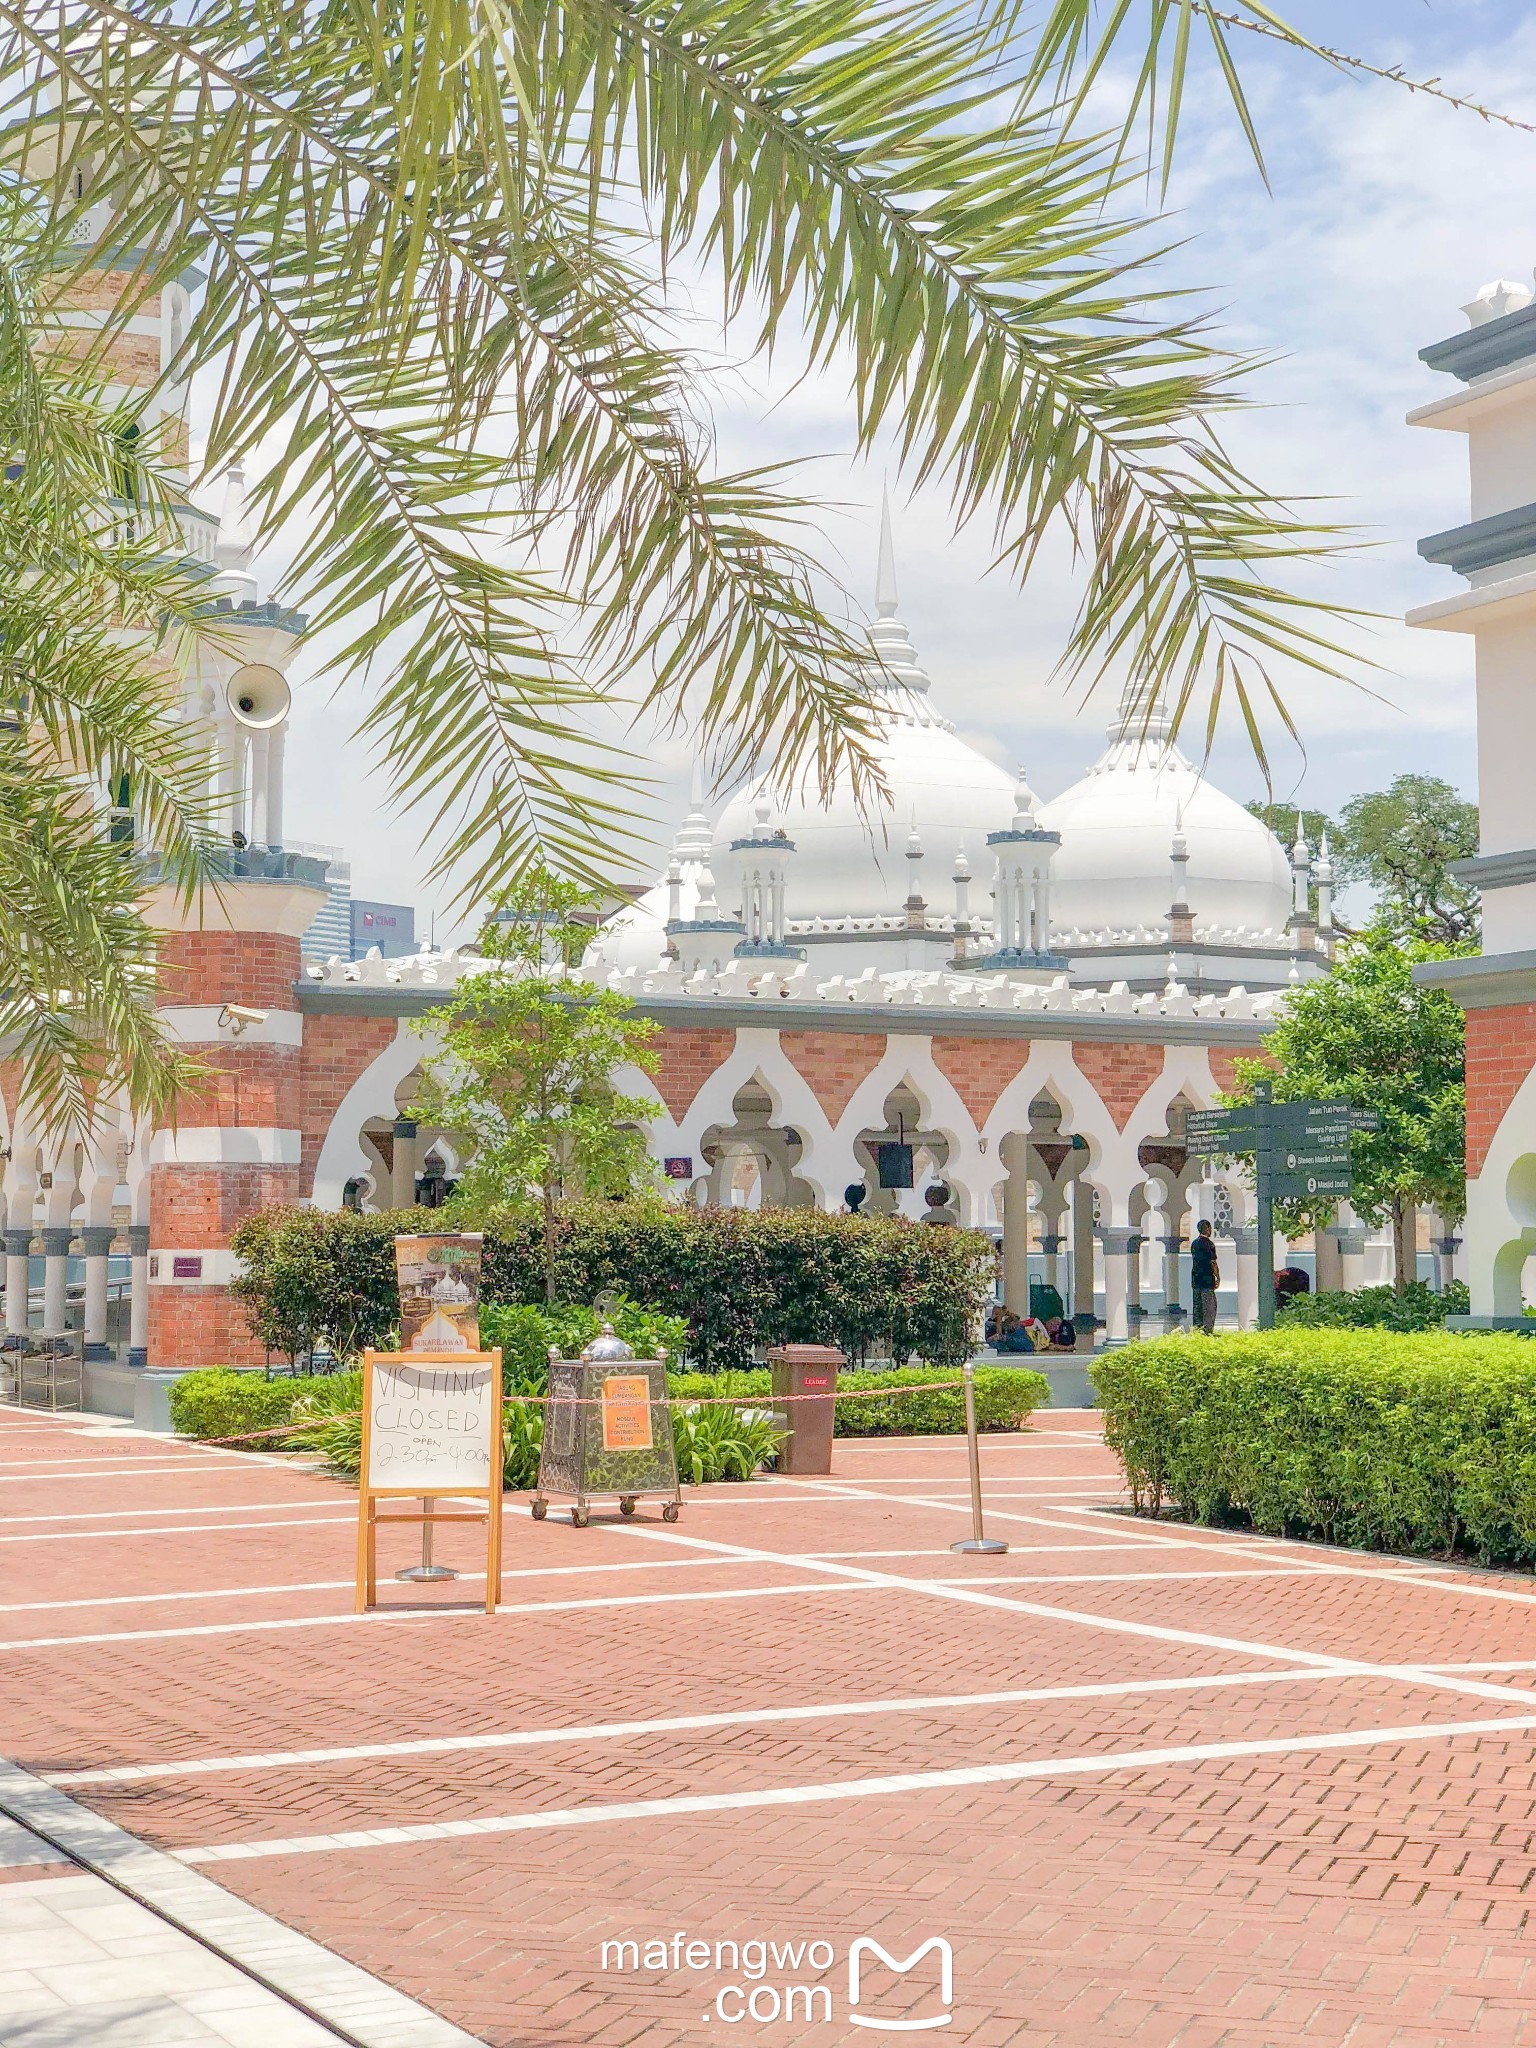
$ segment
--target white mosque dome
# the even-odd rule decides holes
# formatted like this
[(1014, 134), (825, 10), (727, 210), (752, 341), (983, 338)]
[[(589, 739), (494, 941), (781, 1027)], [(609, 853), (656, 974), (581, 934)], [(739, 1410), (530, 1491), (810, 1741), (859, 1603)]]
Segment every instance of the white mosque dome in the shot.
[[(899, 912), (912, 884), (908, 845), (914, 832), (924, 854), (921, 887), (930, 900), (949, 901), (954, 860), (962, 847), (977, 878), (991, 874), (987, 833), (1009, 829), (1014, 810), (1015, 779), (959, 737), (929, 699), (929, 678), (918, 661), (906, 627), (896, 618), (897, 596), (888, 513), (882, 525), (875, 625), (870, 633), (877, 662), (877, 739), (872, 751), (886, 780), (886, 800), (861, 812), (849, 778), (841, 775), (825, 803), (813, 785), (776, 804), (772, 821), (796, 847), (789, 864), (788, 911), (791, 926), (814, 920), (866, 920)], [(740, 864), (731, 860), (730, 844), (758, 836), (763, 785), (749, 785), (730, 798), (716, 823), (714, 853), (722, 911), (736, 908)]]
[(1187, 848), (1187, 900), (1200, 929), (1268, 935), (1282, 943), (1292, 905), (1292, 879), (1286, 854), (1270, 829), (1201, 774), (1170, 739), (1168, 717), (1123, 707), (1103, 754), (1080, 780), (1040, 809), (1040, 824), (1061, 836), (1051, 875), (1051, 918), (1057, 934), (1150, 930), (1166, 928), (1173, 887), (1170, 856), (1174, 834), (1181, 831)]

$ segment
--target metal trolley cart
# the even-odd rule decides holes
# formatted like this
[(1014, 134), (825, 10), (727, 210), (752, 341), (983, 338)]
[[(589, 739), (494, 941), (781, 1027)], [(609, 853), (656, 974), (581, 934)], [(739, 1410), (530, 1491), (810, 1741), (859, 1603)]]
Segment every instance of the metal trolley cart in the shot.
[(665, 1380), (665, 1351), (654, 1360), (638, 1360), (607, 1323), (578, 1360), (564, 1360), (551, 1351), (537, 1490), (530, 1507), (535, 1520), (547, 1518), (550, 1495), (572, 1498), (572, 1525), (587, 1527), (593, 1496), (616, 1497), (622, 1515), (632, 1516), (640, 1499), (663, 1497), (662, 1518), (669, 1523), (679, 1520), (681, 1499)]

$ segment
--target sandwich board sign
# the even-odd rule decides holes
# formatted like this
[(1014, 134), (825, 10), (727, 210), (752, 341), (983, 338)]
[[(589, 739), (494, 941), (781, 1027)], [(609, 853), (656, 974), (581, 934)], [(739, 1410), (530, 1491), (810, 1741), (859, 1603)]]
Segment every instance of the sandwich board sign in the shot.
[[(417, 1351), (389, 1354), (365, 1352), (362, 1370), (362, 1426), (356, 1609), (363, 1612), (377, 1605), (376, 1531), (381, 1524), (415, 1523), (423, 1529), (423, 1560), (412, 1576), (427, 1578), (448, 1575), (431, 1565), (431, 1537), (434, 1524), (470, 1523), (486, 1531), (485, 1609), (494, 1613), (499, 1592), (503, 1463), (501, 1352)], [(419, 1499), (420, 1511), (380, 1510), (379, 1503)], [(482, 1513), (451, 1511), (451, 1503), (483, 1504)], [(450, 1504), (450, 1512), (436, 1512), (434, 1503)]]

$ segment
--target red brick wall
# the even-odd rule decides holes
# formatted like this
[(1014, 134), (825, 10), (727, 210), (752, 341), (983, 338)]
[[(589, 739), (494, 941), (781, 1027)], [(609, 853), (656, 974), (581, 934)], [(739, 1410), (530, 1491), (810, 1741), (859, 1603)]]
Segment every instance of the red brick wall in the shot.
[(1123, 1043), (1108, 1044), (1073, 1042), (1073, 1058), (1079, 1070), (1095, 1089), (1119, 1130), (1123, 1131), (1138, 1101), (1163, 1069), (1165, 1049), (1161, 1046)]
[(836, 1124), (860, 1084), (872, 1072), (884, 1055), (887, 1040), (883, 1034), (804, 1030), (787, 1030), (780, 1033), (780, 1042), (786, 1057), (808, 1083), (831, 1123)]
[(653, 1079), (675, 1123), (682, 1120), (706, 1080), (728, 1059), (735, 1046), (736, 1036), (734, 1029), (715, 1027), (693, 1030), (664, 1026), (650, 1043), (658, 1061)]
[(299, 939), (276, 934), (213, 931), (164, 933), (160, 947), (159, 1000), (168, 1005), (242, 1004), (258, 1008), (296, 1010), (295, 985), (301, 968)]
[(1466, 1018), (1466, 1155), (1468, 1176), (1474, 1178), (1480, 1173), (1503, 1116), (1536, 1061), (1536, 1004), (1468, 1011)]
[(261, 1365), (265, 1350), (252, 1338), (242, 1306), (221, 1288), (151, 1284), (147, 1357), (152, 1367), (167, 1369), (204, 1368), (217, 1365)]
[(304, 1056), (297, 1047), (237, 1041), (215, 1045), (199, 1045), (192, 1049), (199, 1064), (208, 1071), (195, 1086), (178, 1094), (176, 1122), (180, 1125), (291, 1129), (298, 1123)]
[(1027, 1039), (989, 1040), (965, 1037), (935, 1036), (931, 1044), (935, 1063), (955, 1087), (977, 1128), (981, 1128), (1001, 1094), (1026, 1064), (1032, 1047)]
[(356, 1018), (326, 1014), (305, 1017), (300, 1093), (295, 1121), (303, 1133), (301, 1188), (305, 1196), (312, 1194), (315, 1169), (333, 1117), (345, 1095), (371, 1062), (394, 1041), (397, 1026), (393, 1018)]
[(237, 1223), (267, 1204), (295, 1202), (299, 1194), (299, 1168), (255, 1164), (161, 1165), (154, 1167), (150, 1177), (150, 1243), (152, 1250), (225, 1249)]

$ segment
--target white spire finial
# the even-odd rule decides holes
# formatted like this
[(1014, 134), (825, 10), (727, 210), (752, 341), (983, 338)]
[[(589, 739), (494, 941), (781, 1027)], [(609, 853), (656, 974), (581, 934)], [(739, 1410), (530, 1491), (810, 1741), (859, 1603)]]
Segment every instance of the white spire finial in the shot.
[(704, 779), (702, 757), (695, 753), (691, 768), (689, 802), (690, 812), (696, 814), (702, 811), (704, 799)]
[(876, 604), (877, 616), (883, 619), (894, 618), (897, 610), (898, 598), (890, 504), (888, 487), (883, 487), (876, 587)]
[(250, 565), (253, 549), (246, 510), (244, 469), (241, 462), (235, 461), (227, 472), (223, 505), (215, 554), (219, 567), (228, 570), (246, 570)]

